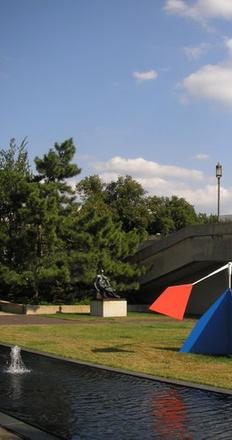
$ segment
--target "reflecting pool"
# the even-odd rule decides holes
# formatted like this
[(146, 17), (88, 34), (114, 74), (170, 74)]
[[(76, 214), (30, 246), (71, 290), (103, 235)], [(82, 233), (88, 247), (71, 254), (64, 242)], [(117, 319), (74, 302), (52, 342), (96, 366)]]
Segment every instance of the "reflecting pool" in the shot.
[(67, 362), (25, 352), (22, 352), (24, 362), (31, 372), (27, 374), (7, 374), (6, 365), (9, 358), (10, 348), (0, 346), (0, 410), (66, 439), (82, 440), (181, 440), (232, 439), (232, 396), (226, 395), (166, 384), (136, 377)]

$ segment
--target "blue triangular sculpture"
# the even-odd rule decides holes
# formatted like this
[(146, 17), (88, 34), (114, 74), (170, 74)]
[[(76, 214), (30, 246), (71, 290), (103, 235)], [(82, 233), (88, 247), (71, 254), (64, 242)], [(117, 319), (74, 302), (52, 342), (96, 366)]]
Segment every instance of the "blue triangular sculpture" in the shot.
[(183, 345), (180, 350), (182, 352), (188, 352), (201, 354), (218, 355), (227, 355), (232, 354), (232, 290), (227, 288), (218, 299), (204, 314), (197, 323)]

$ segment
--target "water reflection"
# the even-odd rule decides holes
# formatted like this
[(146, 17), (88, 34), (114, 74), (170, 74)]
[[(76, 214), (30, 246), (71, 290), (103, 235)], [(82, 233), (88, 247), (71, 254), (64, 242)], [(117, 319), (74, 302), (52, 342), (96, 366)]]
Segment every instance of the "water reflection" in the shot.
[(98, 440), (202, 440), (210, 439), (221, 440), (232, 440), (231, 414), (232, 410), (232, 396), (228, 396), (161, 383), (132, 376), (115, 373), (109, 371), (92, 368), (28, 353), (23, 353), (26, 363), (31, 369), (33, 373), (14, 376), (4, 372), (4, 367), (9, 356), (9, 349), (0, 347), (0, 410), (4, 411), (9, 414), (67, 439)]
[(11, 391), (12, 397), (14, 401), (20, 400), (22, 396), (22, 391), (23, 379), (22, 375), (12, 375), (14, 374), (10, 375), (9, 384)]
[(185, 403), (182, 396), (177, 389), (166, 390), (163, 394), (157, 396), (157, 393), (154, 393), (152, 401), (152, 412), (154, 419), (154, 426), (157, 433), (159, 433), (160, 439), (165, 440), (173, 440), (173, 438), (180, 440), (193, 440), (193, 438), (188, 431), (187, 424), (187, 411)]

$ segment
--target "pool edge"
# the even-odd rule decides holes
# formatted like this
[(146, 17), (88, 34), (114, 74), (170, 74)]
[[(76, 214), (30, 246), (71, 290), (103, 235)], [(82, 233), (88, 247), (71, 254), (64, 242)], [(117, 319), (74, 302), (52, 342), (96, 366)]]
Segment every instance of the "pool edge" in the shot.
[[(21, 347), (22, 350), (26, 352), (39, 355), (50, 358), (64, 361), (79, 365), (81, 365), (108, 371), (113, 372), (120, 374), (124, 374), (153, 381), (170, 384), (178, 386), (196, 389), (204, 391), (212, 392), (222, 394), (232, 395), (232, 390), (208, 385), (195, 383), (187, 381), (176, 379), (171, 379), (159, 376), (156, 376), (143, 373), (135, 372), (118, 368), (111, 367), (99, 364), (92, 363), (79, 360), (76, 360), (48, 353)], [(8, 344), (0, 343), (0, 345), (10, 348), (14, 345)]]
[(4, 412), (0, 411), (0, 426), (5, 429), (9, 432), (13, 434), (18, 435), (23, 439), (38, 440), (65, 440), (62, 438), (44, 431), (41, 429), (29, 424), (24, 422), (19, 419), (8, 414)]

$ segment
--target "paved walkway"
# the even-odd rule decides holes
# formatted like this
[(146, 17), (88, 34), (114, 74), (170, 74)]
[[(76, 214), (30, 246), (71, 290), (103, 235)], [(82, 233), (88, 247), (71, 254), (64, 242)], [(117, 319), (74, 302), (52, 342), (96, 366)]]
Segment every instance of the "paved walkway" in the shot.
[[(0, 326), (6, 325), (77, 325), (92, 324), (94, 325), (99, 324), (103, 321), (98, 317), (94, 318), (94, 317), (85, 318), (77, 316), (75, 320), (58, 318), (54, 317), (49, 317), (38, 315), (11, 314), (0, 314)], [(112, 322), (112, 319), (116, 322), (117, 318), (111, 318), (109, 322)]]
[(36, 315), (37, 316), (26, 315), (10, 314), (12, 315), (2, 314), (0, 316), (0, 325), (55, 325), (62, 324), (62, 325), (66, 324), (68, 325), (73, 324), (78, 322), (79, 324), (80, 320), (76, 321), (68, 320), (60, 318), (52, 318)]
[[(113, 322), (121, 322), (122, 318), (116, 318), (118, 317), (110, 318), (105, 318), (93, 317), (89, 316), (89, 320), (87, 317), (84, 318), (77, 315), (75, 320), (64, 319), (56, 317), (48, 317), (37, 315), (10, 314), (5, 314), (0, 314), (0, 326), (3, 325), (77, 325), (92, 324), (94, 325), (103, 323), (102, 319), (109, 324)], [(129, 317), (125, 318), (124, 322), (125, 326), (137, 322), (138, 324), (143, 322), (154, 321), (154, 314), (147, 315), (149, 316), (139, 318)], [(159, 318), (159, 323), (161, 320)]]
[(8, 315), (12, 315), (12, 313), (4, 312), (0, 311), (0, 316)]

